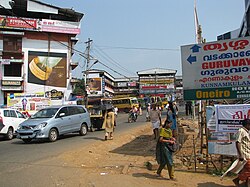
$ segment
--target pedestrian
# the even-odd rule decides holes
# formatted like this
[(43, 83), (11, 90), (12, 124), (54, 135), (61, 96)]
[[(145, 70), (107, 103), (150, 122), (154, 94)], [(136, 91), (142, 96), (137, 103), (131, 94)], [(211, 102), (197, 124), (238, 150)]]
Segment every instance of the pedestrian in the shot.
[(172, 180), (176, 180), (174, 177), (174, 173), (173, 156), (173, 152), (168, 148), (168, 144), (175, 144), (176, 142), (175, 138), (173, 136), (171, 128), (172, 122), (166, 120), (164, 123), (163, 127), (160, 130), (159, 138), (156, 147), (156, 159), (159, 166), (157, 170), (157, 175), (162, 177), (161, 171), (162, 173), (162, 171), (165, 167), (167, 164), (168, 173), (171, 181)]
[(173, 106), (176, 116), (177, 118), (178, 116), (178, 110), (179, 110), (176, 102), (173, 102)]
[(150, 103), (147, 104), (146, 113), (146, 121), (149, 122), (150, 120), (150, 113), (151, 107)]
[(105, 128), (105, 139), (106, 141), (109, 137), (112, 141), (113, 137), (114, 130), (115, 120), (115, 116), (113, 111), (112, 108), (108, 108), (106, 112), (104, 117), (104, 121), (102, 127), (104, 130)]
[(115, 116), (114, 129), (116, 127), (117, 123), (118, 109), (116, 106), (113, 108), (114, 116)]
[(139, 103), (139, 114), (141, 117), (142, 113), (142, 107), (140, 101)]
[(237, 133), (236, 134), (236, 147), (239, 161), (243, 161), (244, 159), (247, 161), (243, 168), (239, 173), (237, 177), (233, 181), (237, 187), (238, 186), (240, 181), (245, 181), (247, 182), (247, 186), (250, 187), (250, 136), (249, 132), (250, 128), (250, 119), (246, 119), (244, 120), (243, 121), (243, 127), (239, 129)]
[(132, 106), (132, 107), (129, 112), (132, 116), (133, 114), (134, 119), (137, 120), (138, 110), (136, 106)]
[(176, 137), (177, 135), (177, 122), (175, 110), (174, 110), (172, 102), (169, 102), (169, 105), (167, 111), (167, 115), (166, 120), (168, 121), (172, 121), (172, 123), (171, 128), (173, 132), (173, 136)]
[(159, 135), (159, 129), (161, 125), (161, 115), (160, 111), (156, 109), (156, 105), (154, 103), (152, 106), (152, 109), (149, 114), (150, 116), (150, 118), (152, 125), (154, 137), (154, 139), (157, 139)]

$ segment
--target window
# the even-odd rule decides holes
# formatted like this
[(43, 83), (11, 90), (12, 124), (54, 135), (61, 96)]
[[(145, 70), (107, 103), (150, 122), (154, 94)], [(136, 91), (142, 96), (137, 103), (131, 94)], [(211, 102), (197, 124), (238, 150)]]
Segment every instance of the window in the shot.
[(10, 114), (9, 110), (4, 110), (4, 117), (10, 117)]
[(85, 109), (82, 107), (77, 107), (78, 113), (86, 113)]
[(69, 115), (73, 115), (78, 114), (78, 111), (76, 107), (68, 107), (69, 113)]
[(22, 38), (20, 37), (16, 37), (10, 36), (12, 37), (8, 36), (4, 36), (3, 41), (3, 51), (5, 51), (22, 52)]
[(16, 111), (18, 118), (25, 118), (25, 116), (21, 113), (18, 111)]
[(57, 116), (58, 116), (62, 113), (65, 113), (65, 116), (68, 116), (69, 115), (67, 107), (62, 107), (64, 108), (61, 108)]
[(17, 116), (14, 110), (10, 110), (10, 117), (18, 118), (17, 117)]
[(22, 68), (22, 64), (14, 63), (9, 64), (11, 65), (4, 65), (4, 76), (10, 76), (17, 77), (21, 77)]

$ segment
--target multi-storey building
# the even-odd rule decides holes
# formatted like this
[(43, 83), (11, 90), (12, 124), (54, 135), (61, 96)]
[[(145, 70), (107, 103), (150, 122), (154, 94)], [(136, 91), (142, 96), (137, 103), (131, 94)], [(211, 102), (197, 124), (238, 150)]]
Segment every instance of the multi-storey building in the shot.
[(54, 6), (35, 0), (14, 0), (9, 4), (9, 0), (0, 0), (0, 69), (0, 80), (1, 84), (0, 91), (0, 104), (7, 104), (7, 97), (14, 97), (16, 93), (23, 94), (28, 96), (38, 93), (56, 99), (66, 100), (71, 97), (72, 87), (74, 82), (71, 75), (71, 71), (79, 64), (72, 62), (72, 56), (74, 52), (73, 48), (77, 41), (76, 35), (80, 33), (80, 24), (83, 14), (77, 12), (72, 9), (67, 9)]
[(87, 72), (86, 82), (87, 88), (88, 97), (93, 97), (91, 98), (98, 97), (108, 97), (106, 98), (112, 97), (114, 96), (114, 92), (115, 78), (105, 71), (101, 70), (96, 70), (92, 69)]
[(139, 89), (140, 97), (150, 96), (154, 96), (167, 97), (171, 98), (174, 96), (175, 90), (175, 76), (177, 72), (177, 70), (166, 69), (160, 68), (154, 68), (156, 69), (151, 69), (137, 72), (137, 73), (139, 77)]
[(115, 81), (115, 86), (114, 90), (116, 98), (117, 97), (138, 97), (139, 92), (139, 88), (138, 77), (130, 77), (128, 78), (116, 78)]

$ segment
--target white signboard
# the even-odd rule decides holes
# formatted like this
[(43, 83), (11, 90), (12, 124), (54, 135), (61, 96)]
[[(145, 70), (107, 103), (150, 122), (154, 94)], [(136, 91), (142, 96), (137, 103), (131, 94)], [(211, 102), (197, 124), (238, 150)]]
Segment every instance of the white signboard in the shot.
[(181, 46), (182, 66), (183, 77), (184, 99), (187, 100), (228, 99), (237, 98), (246, 98), (250, 97), (250, 76), (249, 72), (250, 68), (250, 37), (241, 38), (230, 40), (225, 40), (201, 44), (194, 44), (185, 46)]
[(206, 109), (206, 115), (208, 134), (208, 153), (210, 154), (229, 155), (236, 156), (237, 154), (235, 143), (235, 133), (223, 132), (216, 132), (216, 126), (217, 118), (214, 106), (207, 106)]
[(229, 132), (233, 133), (238, 131), (237, 130), (241, 127), (242, 127), (242, 121), (245, 119), (250, 117), (250, 104), (240, 104), (238, 105), (216, 105), (216, 114), (217, 118), (216, 125), (216, 131), (221, 132)]
[(80, 32), (80, 22), (73, 22), (65, 21), (55, 20), (43, 19), (37, 24), (39, 24), (39, 28), (41, 31), (48, 32), (64, 33), (73, 34), (79, 34)]

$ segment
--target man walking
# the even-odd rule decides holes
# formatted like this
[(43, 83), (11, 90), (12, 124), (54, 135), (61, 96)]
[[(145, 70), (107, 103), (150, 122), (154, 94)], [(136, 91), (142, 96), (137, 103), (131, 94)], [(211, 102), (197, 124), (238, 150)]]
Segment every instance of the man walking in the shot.
[(238, 177), (233, 180), (236, 186), (239, 186), (239, 181), (245, 181), (247, 182), (247, 186), (250, 187), (250, 137), (249, 133), (250, 127), (250, 119), (247, 119), (243, 120), (243, 127), (239, 129), (236, 135), (236, 147), (238, 155), (239, 160), (242, 161), (245, 159), (247, 160), (247, 163), (245, 164), (243, 169), (239, 172)]

